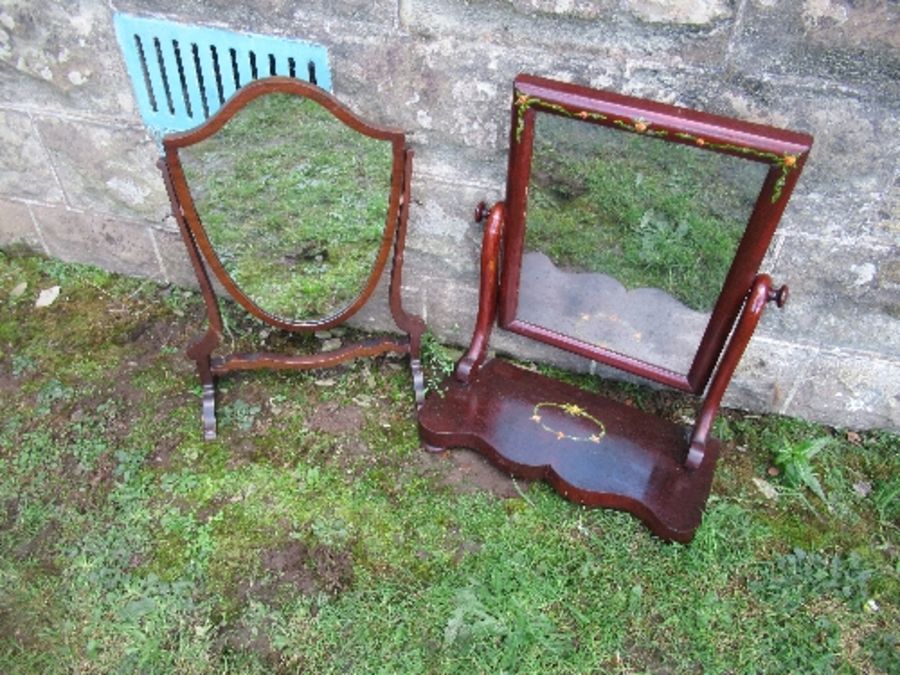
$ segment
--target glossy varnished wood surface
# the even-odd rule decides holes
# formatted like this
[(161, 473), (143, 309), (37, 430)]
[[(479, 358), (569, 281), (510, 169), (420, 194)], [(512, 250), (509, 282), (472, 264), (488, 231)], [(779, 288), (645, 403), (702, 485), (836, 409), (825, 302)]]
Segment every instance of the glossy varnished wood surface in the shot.
[[(363, 307), (374, 291), (388, 259), (403, 204), (408, 202), (408, 180), (404, 173), (411, 168), (412, 151), (407, 148), (404, 133), (399, 130), (375, 126), (358, 116), (329, 93), (303, 81), (286, 77), (271, 77), (253, 81), (241, 88), (206, 122), (191, 130), (167, 135), (162, 140), (164, 152), (164, 170), (171, 185), (170, 192), (174, 210), (189, 231), (193, 246), (198, 248), (207, 266), (233, 299), (258, 318), (280, 329), (297, 332), (310, 332), (327, 329), (343, 323)], [(234, 280), (222, 264), (198, 213), (192, 192), (183, 168), (180, 152), (216, 134), (237, 114), (258, 98), (274, 94), (283, 94), (313, 101), (350, 129), (364, 135), (390, 144), (393, 158), (386, 219), (379, 249), (365, 285), (353, 301), (330, 316), (307, 320), (290, 318), (274, 315), (257, 305)]]
[[(623, 404), (496, 359), (488, 362), (466, 384), (451, 376), (427, 399), (418, 419), (422, 440), (433, 448), (469, 447), (482, 453), (501, 469), (520, 478), (546, 480), (563, 496), (577, 503), (627, 510), (641, 519), (660, 537), (681, 542), (690, 541), (701, 521), (703, 509), (708, 497), (720, 444), (709, 440), (704, 458), (697, 470), (687, 470), (682, 462), (689, 442), (689, 430)], [(567, 414), (562, 406), (569, 406), (576, 414)]]

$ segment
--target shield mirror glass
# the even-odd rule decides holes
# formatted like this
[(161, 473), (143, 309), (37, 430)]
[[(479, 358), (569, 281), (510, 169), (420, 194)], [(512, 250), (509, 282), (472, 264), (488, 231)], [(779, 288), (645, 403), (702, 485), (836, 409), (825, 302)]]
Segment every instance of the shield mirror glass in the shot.
[(688, 373), (768, 173), (768, 164), (663, 140), (644, 134), (536, 110), (516, 319), (595, 347), (622, 354), (681, 375)]
[(394, 148), (390, 141), (373, 138), (352, 129), (315, 101), (287, 93), (267, 93), (248, 102), (214, 134), (190, 146), (179, 148), (178, 154), (201, 226), (221, 267), (238, 289), (263, 312), (285, 322), (319, 322), (339, 314), (364, 292), (374, 270), (385, 235), (391, 195)]

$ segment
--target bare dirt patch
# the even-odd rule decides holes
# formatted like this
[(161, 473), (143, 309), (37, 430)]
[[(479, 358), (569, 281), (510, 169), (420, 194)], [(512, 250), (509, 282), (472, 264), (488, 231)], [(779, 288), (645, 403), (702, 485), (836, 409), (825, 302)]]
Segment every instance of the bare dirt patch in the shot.
[(19, 501), (17, 498), (10, 498), (5, 501), (2, 511), (0, 511), (0, 516), (2, 516), (2, 520), (0, 520), (0, 532), (12, 529), (17, 521), (20, 510)]
[(35, 559), (39, 560), (42, 568), (48, 572), (56, 572), (52, 559), (53, 555), (52, 551), (61, 532), (61, 525), (54, 519), (48, 522), (33, 538), (18, 545), (13, 551), (13, 558), (20, 561), (28, 559)]
[(0, 371), (0, 392), (16, 392), (19, 388), (20, 384), (18, 380), (12, 376)]
[(62, 503), (73, 506), (79, 513), (84, 513), (93, 508), (98, 508), (105, 500), (115, 481), (115, 471), (116, 463), (111, 451), (106, 451), (96, 458), (91, 469), (87, 470), (81, 466), (77, 458), (69, 452), (63, 455), (59, 471), (66, 487), (59, 492), (57, 497)]
[(173, 454), (180, 444), (181, 438), (175, 439), (165, 439), (158, 442), (153, 452), (147, 458), (147, 464), (153, 468), (165, 471), (171, 467)]
[(363, 411), (360, 407), (353, 405), (345, 405), (338, 403), (331, 402), (316, 405), (306, 425), (312, 430), (336, 435), (359, 432), (365, 422), (365, 416)]
[(349, 551), (323, 545), (310, 546), (298, 541), (291, 541), (261, 552), (260, 557), (263, 569), (273, 577), (272, 581), (262, 585), (263, 590), (266, 586), (275, 588), (287, 586), (297, 590), (306, 595), (310, 595), (323, 591), (330, 594), (336, 594), (349, 587), (353, 579), (353, 559)]
[(279, 661), (278, 653), (273, 647), (269, 638), (272, 623), (271, 619), (263, 619), (261, 627), (259, 623), (253, 624), (244, 620), (239, 620), (234, 624), (224, 629), (216, 641), (216, 646), (219, 652), (231, 651), (235, 652), (248, 651), (255, 653), (268, 665), (276, 667)]
[(527, 490), (530, 482), (519, 479), (514, 480), (507, 474), (496, 468), (475, 451), (464, 449), (453, 449), (438, 453), (433, 453), (422, 450), (419, 454), (419, 461), (425, 472), (437, 478), (441, 484), (461, 494), (467, 494), (484, 491), (503, 499), (519, 497), (520, 493)]

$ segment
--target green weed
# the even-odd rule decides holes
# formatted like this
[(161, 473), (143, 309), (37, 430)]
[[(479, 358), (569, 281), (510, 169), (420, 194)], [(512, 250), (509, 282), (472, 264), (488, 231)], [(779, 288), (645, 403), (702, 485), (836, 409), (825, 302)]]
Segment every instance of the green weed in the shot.
[(867, 568), (860, 557), (852, 552), (846, 556), (836, 555), (829, 556), (797, 548), (789, 553), (777, 556), (760, 581), (752, 584), (751, 588), (762, 594), (779, 606), (782, 611), (792, 612), (811, 599), (829, 596), (845, 602), (859, 612), (870, 598), (869, 585), (873, 575), (872, 570)]
[[(226, 379), (219, 393), (220, 437), (215, 443), (202, 441), (197, 376), (182, 352), (204, 317), (200, 296), (36, 258), (0, 256), (0, 287), (65, 280), (67, 299), (37, 313), (26, 302), (6, 305), (0, 314), (1, 368), (9, 375), (19, 363), (16, 385), (4, 388), (4, 414), (0, 421), (0, 672), (366, 672), (374, 667), (387, 672), (895, 672), (900, 579), (896, 565), (898, 439), (886, 432), (846, 433), (787, 418), (724, 412), (715, 430), (725, 441), (704, 521), (690, 546), (661, 543), (631, 514), (574, 506), (544, 484), (513, 483), (462, 455), (431, 456), (419, 451), (408, 367), (392, 359), (363, 360), (324, 372), (257, 373)], [(762, 476), (782, 447), (807, 460), (832, 508), (817, 515), (800, 508), (787, 488), (775, 501), (759, 496), (751, 478)], [(557, 371), (553, 374), (676, 420), (695, 403), (686, 396)], [(443, 376), (453, 367), (451, 352), (429, 338), (429, 368)], [(315, 425), (352, 407), (355, 415), (344, 431), (317, 431)], [(804, 443), (830, 437), (831, 445), (811, 454)], [(247, 339), (239, 316), (234, 316), (235, 340)], [(159, 350), (161, 334), (177, 349)], [(64, 359), (59, 344), (75, 344)]]
[(245, 432), (251, 430), (258, 416), (262, 410), (262, 406), (255, 404), (251, 404), (239, 399), (221, 409), (221, 415), (220, 420), (223, 425), (234, 425), (240, 430)]
[(817, 476), (812, 467), (812, 459), (833, 441), (829, 436), (820, 438), (805, 440), (799, 443), (785, 442), (776, 448), (773, 458), (775, 465), (782, 473), (784, 482), (791, 487), (808, 489), (827, 505), (828, 501)]
[(427, 391), (437, 391), (441, 382), (442, 382), (453, 373), (458, 356), (452, 351), (438, 341), (430, 331), (426, 331), (422, 337), (422, 363), (425, 374)]

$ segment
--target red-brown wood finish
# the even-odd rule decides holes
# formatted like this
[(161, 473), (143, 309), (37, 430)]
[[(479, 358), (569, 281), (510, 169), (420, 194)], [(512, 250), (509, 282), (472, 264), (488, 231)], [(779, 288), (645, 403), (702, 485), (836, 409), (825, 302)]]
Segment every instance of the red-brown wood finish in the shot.
[[(507, 218), (498, 312), (500, 326), (662, 384), (695, 393), (703, 391), (739, 312), (810, 150), (813, 138), (804, 134), (741, 121), (669, 105), (528, 75), (519, 75), (515, 80), (511, 119), (510, 152), (506, 196)], [(536, 113), (539, 109), (541, 114), (564, 115), (592, 124), (629, 130), (622, 133), (653, 134), (665, 141), (702, 148), (768, 164), (770, 169), (705, 332), (688, 373), (680, 373), (531, 324), (517, 318), (519, 282), (526, 224), (527, 192), (530, 175)]]
[[(373, 126), (357, 116), (327, 92), (302, 81), (285, 77), (272, 77), (255, 81), (240, 89), (208, 120), (194, 129), (164, 137), (162, 143), (173, 186), (187, 225), (208, 266), (229, 294), (249, 312), (273, 326), (290, 331), (324, 330), (344, 322), (366, 302), (375, 288), (384, 268), (397, 227), (400, 204), (404, 196), (404, 174), (408, 161), (404, 135), (401, 131)], [(354, 301), (331, 316), (307, 321), (278, 316), (266, 312), (248, 297), (226, 271), (208, 237), (197, 212), (182, 168), (178, 150), (201, 142), (218, 132), (230, 119), (256, 98), (274, 93), (289, 94), (315, 101), (347, 126), (364, 135), (391, 143), (393, 158), (390, 200), (381, 244), (366, 285)]]
[[(471, 344), (452, 376), (427, 398), (419, 416), (420, 435), (428, 451), (462, 446), (476, 449), (505, 472), (528, 479), (545, 479), (566, 498), (582, 504), (627, 510), (643, 520), (658, 537), (683, 542), (690, 541), (701, 521), (721, 445), (709, 436), (721, 399), (767, 303), (785, 304), (787, 286), (774, 291), (770, 277), (756, 273), (812, 142), (809, 136), (525, 75), (516, 78), (512, 117), (511, 146), (506, 201), (493, 206), (483, 237), (479, 307)], [(689, 372), (677, 373), (517, 319), (518, 287), (523, 248), (527, 194), (534, 135), (535, 100), (549, 105), (541, 111), (585, 119), (592, 113), (601, 113), (605, 124), (631, 125), (631, 132), (658, 131), (674, 142), (717, 146), (720, 151), (772, 164)], [(695, 426), (687, 428), (497, 359), (484, 362), (495, 316), (502, 327), (675, 388), (700, 394), (709, 385)], [(476, 219), (484, 215), (484, 205), (478, 205)]]
[[(682, 461), (688, 430), (654, 416), (539, 374), (521, 369), (498, 359), (489, 360), (466, 384), (451, 376), (444, 382), (439, 393), (429, 395), (419, 417), (421, 438), (432, 448), (465, 447), (475, 449), (502, 470), (520, 478), (546, 480), (564, 497), (581, 504), (626, 510), (636, 515), (662, 538), (684, 542), (690, 540), (701, 521), (703, 507), (708, 496), (718, 452), (718, 443), (709, 443), (703, 462), (696, 471), (686, 470)], [(551, 404), (576, 406), (588, 416), (572, 417)], [(589, 439), (600, 429), (590, 418), (603, 424), (604, 435), (596, 442)], [(547, 429), (533, 418), (538, 414)]]
[[(292, 78), (274, 77), (255, 81), (242, 88), (209, 120), (193, 130), (167, 136), (163, 140), (164, 155), (159, 164), (171, 203), (206, 305), (209, 325), (205, 334), (189, 346), (187, 356), (196, 362), (202, 388), (202, 417), (205, 439), (216, 438), (215, 391), (217, 377), (236, 370), (252, 370), (264, 368), (303, 369), (330, 367), (351, 359), (393, 352), (409, 354), (415, 396), (419, 406), (424, 399), (424, 385), (421, 366), (421, 336), (425, 328), (423, 320), (403, 310), (401, 299), (402, 267), (407, 225), (413, 152), (407, 149), (403, 132), (372, 125), (358, 117), (331, 95), (315, 86)], [(179, 149), (198, 143), (214, 134), (245, 106), (258, 97), (274, 93), (288, 94), (313, 100), (349, 127), (362, 134), (391, 143), (393, 158), (392, 174), (388, 212), (379, 251), (364, 288), (351, 303), (331, 316), (309, 321), (298, 320), (272, 315), (255, 304), (234, 281), (221, 264), (198, 216), (178, 154)], [(393, 253), (389, 291), (389, 304), (394, 322), (405, 335), (367, 340), (329, 352), (300, 356), (275, 353), (236, 354), (213, 358), (212, 354), (222, 340), (224, 330), (217, 297), (209, 273), (210, 269), (229, 295), (249, 312), (270, 325), (292, 332), (309, 332), (326, 329), (344, 322), (360, 310), (371, 296), (386, 265), (393, 242)]]
[(696, 469), (704, 459), (708, 437), (722, 398), (747, 345), (759, 321), (767, 303), (774, 301), (779, 308), (785, 305), (788, 294), (788, 286), (783, 286), (773, 291), (771, 278), (764, 273), (756, 278), (743, 306), (739, 320), (729, 341), (704, 399), (699, 416), (694, 428), (685, 462), (687, 468)]
[[(485, 359), (492, 329), (496, 318), (496, 302), (498, 289), (499, 273), (498, 265), (501, 240), (504, 222), (505, 208), (503, 202), (498, 202), (491, 210), (488, 216), (483, 237), (481, 264), (480, 299), (476, 323), (469, 349), (457, 364), (454, 373), (459, 382), (467, 382), (471, 376), (475, 375)], [(476, 220), (481, 220), (483, 207), (476, 211)]]

